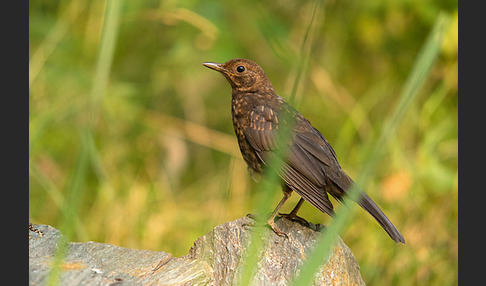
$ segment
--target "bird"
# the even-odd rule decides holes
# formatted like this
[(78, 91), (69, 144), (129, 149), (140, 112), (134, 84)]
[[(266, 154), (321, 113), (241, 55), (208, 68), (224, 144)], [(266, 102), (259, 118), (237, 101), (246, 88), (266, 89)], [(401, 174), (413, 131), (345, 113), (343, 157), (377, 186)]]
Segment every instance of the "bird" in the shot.
[[(340, 166), (335, 151), (322, 133), (318, 130), (299, 112), (276, 93), (274, 87), (262, 68), (255, 62), (249, 59), (236, 58), (223, 63), (205, 62), (201, 65), (221, 73), (231, 85), (232, 91), (231, 109), (233, 125), (242, 156), (251, 172), (259, 174), (265, 174), (267, 168), (277, 173), (281, 180), (282, 184), (283, 197), (266, 222), (278, 236), (288, 236), (278, 229), (274, 222), (277, 214), (292, 219), (301, 219), (297, 214), (302, 204), (306, 201), (319, 210), (333, 217), (335, 215), (329, 194), (339, 202), (343, 202), (349, 190), (355, 183)], [(403, 236), (373, 200), (363, 191), (359, 189), (359, 195), (356, 202), (373, 217), (396, 243), (405, 243)], [(291, 195), (294, 190), (301, 198), (290, 213), (286, 214), (279, 213), (280, 209)], [(270, 164), (271, 160), (276, 160), (278, 164)]]

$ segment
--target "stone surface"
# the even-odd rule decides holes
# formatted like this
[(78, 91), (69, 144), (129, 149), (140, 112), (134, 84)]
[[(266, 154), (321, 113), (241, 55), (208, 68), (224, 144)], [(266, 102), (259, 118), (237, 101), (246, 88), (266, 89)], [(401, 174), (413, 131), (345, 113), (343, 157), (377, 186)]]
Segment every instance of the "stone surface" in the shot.
[[(278, 236), (266, 227), (261, 233), (251, 225), (254, 221), (248, 217), (244, 217), (218, 226), (207, 234), (197, 239), (187, 255), (180, 257), (175, 257), (162, 251), (135, 250), (97, 242), (75, 243), (68, 243), (66, 256), (62, 264), (61, 285), (234, 285), (241, 277), (241, 265), (251, 241), (261, 242), (264, 247), (257, 256), (257, 265), (251, 285), (288, 285), (304, 261), (312, 251), (312, 244), (318, 239), (320, 227), (312, 224), (308, 227), (284, 218), (280, 219), (276, 223), (280, 230), (288, 234), (288, 238)], [(29, 285), (45, 285), (57, 247), (57, 243), (62, 234), (55, 228), (45, 225), (33, 225), (29, 230)], [(359, 266), (349, 248), (338, 238), (328, 262), (324, 263), (314, 280), (314, 285), (364, 285), (359, 270)], [(256, 240), (250, 240), (253, 233), (257, 233)], [(32, 231), (33, 227), (39, 231)]]

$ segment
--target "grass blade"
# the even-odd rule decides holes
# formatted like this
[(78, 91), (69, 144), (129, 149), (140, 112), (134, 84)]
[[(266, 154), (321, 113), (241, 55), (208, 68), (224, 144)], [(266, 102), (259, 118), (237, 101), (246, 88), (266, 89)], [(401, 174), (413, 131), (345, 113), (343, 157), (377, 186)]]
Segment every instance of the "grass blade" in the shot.
[(92, 142), (92, 129), (94, 121), (98, 114), (99, 106), (107, 84), (112, 61), (118, 28), (118, 22), (122, 0), (112, 0), (107, 3), (106, 15), (105, 19), (96, 69), (94, 75), (93, 86), (91, 92), (90, 118), (88, 124), (81, 129), (81, 142), (75, 167), (69, 184), (66, 190), (66, 197), (61, 207), (63, 215), (60, 231), (64, 234), (58, 243), (58, 249), (57, 249), (48, 279), (48, 285), (57, 285), (59, 282), (62, 262), (66, 254), (68, 241), (70, 241), (79, 220), (78, 215), (78, 211), (84, 192), (85, 176), (88, 165), (90, 149), (90, 142)]
[(301, 48), (300, 52), (300, 56), (297, 63), (297, 74), (289, 98), (289, 104), (294, 105), (295, 100), (298, 88), (305, 69), (309, 61), (310, 56), (312, 53), (312, 48), (314, 39), (315, 31), (318, 28), (316, 23), (316, 19), (320, 17), (323, 9), (322, 0), (315, 0), (313, 9), (312, 14), (303, 39)]
[[(360, 175), (356, 181), (358, 185), (365, 185), (370, 179), (374, 169), (375, 169), (378, 161), (373, 158), (378, 158), (387, 142), (393, 139), (393, 136), (410, 105), (416, 97), (419, 89), (426, 78), (438, 55), (440, 46), (444, 32), (449, 22), (449, 18), (442, 13), (437, 19), (431, 33), (418, 56), (418, 57), (401, 93), (399, 98), (399, 102), (386, 124), (377, 143), (365, 161)], [(342, 231), (351, 215), (350, 208), (355, 206), (348, 202), (356, 199), (358, 195), (358, 187), (352, 187), (349, 191), (349, 200), (343, 202), (345, 206), (340, 208), (332, 222), (326, 229), (322, 236), (316, 243), (315, 250), (301, 268), (300, 272), (291, 285), (311, 285), (315, 275), (321, 266), (328, 258), (333, 244), (338, 234)]]
[(81, 134), (81, 138), (82, 144), (77, 156), (76, 165), (74, 169), (72, 177), (66, 191), (67, 194), (62, 206), (63, 220), (60, 229), (63, 235), (57, 243), (58, 246), (49, 275), (47, 285), (57, 285), (60, 277), (61, 265), (66, 253), (67, 248), (67, 244), (76, 227), (77, 218), (77, 214), (83, 194), (86, 170), (87, 168), (87, 150), (83, 147), (86, 141), (86, 134)]
[[(268, 213), (269, 207), (268, 203), (271, 199), (274, 193), (280, 191), (276, 189), (280, 187), (281, 180), (276, 170), (280, 170), (280, 165), (282, 161), (280, 158), (285, 158), (290, 148), (291, 145), (283, 144), (282, 148), (276, 148), (266, 167), (264, 176), (265, 178), (258, 186), (256, 193), (261, 194), (264, 196), (259, 202), (255, 209), (257, 218), (264, 218), (264, 220), (257, 223), (266, 223), (266, 218)], [(249, 246), (244, 257), (242, 259), (243, 262), (239, 271), (238, 272), (241, 279), (236, 285), (250, 285), (257, 269), (257, 264), (260, 259), (260, 255), (264, 246), (262, 237), (269, 229), (261, 227), (256, 227), (250, 238)], [(284, 113), (280, 118), (280, 122), (289, 122), (285, 125), (280, 125), (279, 131), (276, 138), (277, 142), (288, 142), (292, 135), (293, 125), (294, 124), (291, 118), (285, 118)]]
[(96, 69), (94, 74), (93, 85), (90, 96), (91, 96), (91, 109), (90, 125), (96, 119), (101, 101), (106, 89), (113, 60), (116, 41), (116, 37), (118, 33), (118, 25), (120, 13), (121, 11), (122, 1), (118, 0), (112, 0), (107, 2), (107, 7), (103, 29), (99, 53), (98, 53)]

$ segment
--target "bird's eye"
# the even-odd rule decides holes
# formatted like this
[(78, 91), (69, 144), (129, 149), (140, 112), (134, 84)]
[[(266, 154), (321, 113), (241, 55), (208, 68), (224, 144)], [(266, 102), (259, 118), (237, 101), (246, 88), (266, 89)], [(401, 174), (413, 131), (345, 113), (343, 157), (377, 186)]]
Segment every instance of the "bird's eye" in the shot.
[(243, 66), (239, 66), (236, 68), (237, 72), (241, 73), (241, 72), (245, 71), (245, 67)]

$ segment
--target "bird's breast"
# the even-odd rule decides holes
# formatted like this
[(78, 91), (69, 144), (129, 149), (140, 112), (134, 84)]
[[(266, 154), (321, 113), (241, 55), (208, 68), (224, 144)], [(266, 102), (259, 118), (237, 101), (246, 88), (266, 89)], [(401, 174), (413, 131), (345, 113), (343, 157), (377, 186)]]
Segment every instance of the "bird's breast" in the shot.
[(248, 101), (244, 98), (233, 98), (232, 103), (232, 113), (233, 125), (237, 139), (240, 150), (243, 158), (249, 167), (258, 173), (262, 173), (262, 163), (261, 161), (248, 141), (245, 135), (246, 128), (249, 128), (250, 105)]

